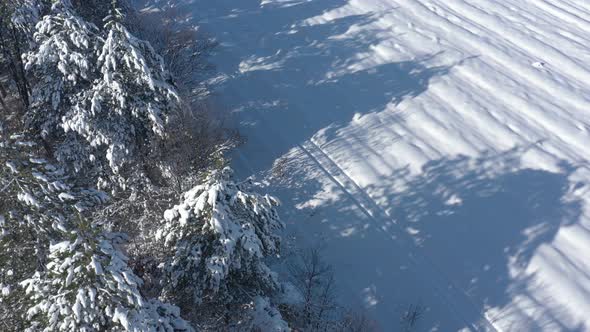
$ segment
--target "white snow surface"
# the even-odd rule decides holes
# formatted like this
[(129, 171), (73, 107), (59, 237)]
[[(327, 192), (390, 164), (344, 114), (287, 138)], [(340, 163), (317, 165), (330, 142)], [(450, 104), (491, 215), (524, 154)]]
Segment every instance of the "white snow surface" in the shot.
[(590, 1), (577, 0), (183, 0), (178, 5), (221, 43), (213, 59), (223, 76), (213, 79), (220, 105), (231, 111), (248, 143), (241, 147), (235, 165), (239, 175), (265, 174), (280, 157), (285, 172), (274, 172), (267, 189), (284, 201), (280, 212), (288, 227), (305, 243), (323, 242), (328, 260), (335, 268), (341, 300), (352, 307), (363, 307), (384, 332), (400, 328), (400, 316), (411, 303), (426, 307), (415, 331), (590, 331), (590, 143)]

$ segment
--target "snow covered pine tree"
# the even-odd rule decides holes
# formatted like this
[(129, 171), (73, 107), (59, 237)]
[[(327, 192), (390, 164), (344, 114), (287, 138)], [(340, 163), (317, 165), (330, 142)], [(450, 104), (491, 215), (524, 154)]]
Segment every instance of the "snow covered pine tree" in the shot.
[[(106, 19), (105, 28), (109, 30), (97, 60), (100, 74), (89, 91), (85, 91), (74, 107), (64, 116), (62, 126), (64, 130), (76, 132), (87, 141), (97, 151), (95, 155), (103, 157), (98, 151), (106, 148), (105, 156), (112, 173), (118, 178), (120, 187), (125, 187), (124, 181), (133, 176), (137, 179), (151, 176), (142, 172), (144, 167), (135, 167), (131, 170), (125, 167), (139, 161), (148, 159), (156, 145), (158, 138), (163, 137), (168, 114), (179, 111), (179, 97), (171, 83), (171, 76), (164, 66), (162, 58), (155, 52), (149, 43), (133, 36), (122, 23), (123, 15), (114, 0), (112, 12)], [(149, 162), (156, 163), (156, 159)]]
[[(275, 273), (270, 270), (264, 262), (264, 258), (277, 253), (280, 239), (273, 233), (283, 227), (275, 209), (278, 202), (275, 198), (261, 195), (248, 191), (247, 183), (238, 184), (233, 181), (231, 169), (225, 168), (220, 171), (214, 171), (205, 180), (203, 184), (195, 187), (184, 194), (182, 203), (165, 212), (163, 226), (156, 235), (157, 239), (163, 242), (168, 259), (164, 265), (165, 275), (163, 293), (165, 298), (171, 298), (184, 307), (199, 305), (196, 314), (202, 319), (214, 310), (228, 310), (228, 312), (217, 312), (212, 315), (225, 317), (222, 323), (226, 326), (247, 323), (233, 321), (241, 318), (237, 307), (243, 306), (253, 301), (259, 306), (264, 305), (277, 323), (277, 331), (288, 330), (287, 325), (280, 317), (280, 313), (269, 305), (268, 299), (260, 297), (260, 295), (271, 294), (280, 287)], [(252, 325), (257, 321), (251, 314), (243, 313)]]
[(23, 312), (28, 304), (23, 301), (18, 284), (22, 280), (31, 276), (34, 272), (44, 270), (49, 244), (56, 239), (58, 234), (67, 228), (68, 214), (74, 211), (81, 213), (106, 200), (106, 196), (98, 191), (76, 188), (68, 184), (68, 177), (61, 169), (36, 156), (36, 143), (24, 139), (24, 135), (13, 135), (9, 139), (0, 134), (0, 159), (2, 163), (0, 171), (0, 181), (4, 195), (0, 207), (0, 283), (3, 289), (1, 301), (2, 321), (6, 320), (16, 331), (24, 323)]
[(25, 68), (32, 84), (31, 104), (26, 113), (27, 126), (32, 133), (44, 139), (46, 147), (61, 163), (67, 163), (76, 171), (80, 171), (88, 160), (90, 153), (86, 147), (84, 139), (75, 135), (66, 135), (62, 127), (62, 119), (84, 96), (84, 91), (90, 89), (93, 83), (97, 51), (101, 41), (96, 27), (87, 23), (77, 15), (67, 0), (54, 2), (47, 14), (36, 25), (34, 35), (34, 46), (32, 50), (24, 55)]
[(193, 331), (192, 327), (180, 317), (180, 310), (176, 307), (153, 299), (148, 301), (144, 299), (139, 290), (142, 280), (135, 275), (127, 265), (127, 259), (117, 247), (125, 237), (121, 234), (114, 234), (94, 230), (92, 224), (81, 222), (76, 230), (68, 233), (70, 239), (51, 245), (47, 271), (39, 272), (32, 278), (21, 283), (26, 287), (26, 292), (36, 304), (28, 310), (27, 316), (31, 321), (31, 330), (60, 331), (125, 331), (144, 332)]
[(60, 129), (59, 125), (62, 117), (74, 102), (78, 91), (90, 87), (92, 77), (91, 68), (95, 59), (97, 34), (98, 30), (93, 26), (88, 24), (75, 14), (67, 1), (59, 1), (53, 5), (48, 15), (44, 16), (36, 25), (34, 36), (35, 47), (32, 51), (24, 55), (26, 68), (30, 76), (35, 78), (32, 94), (32, 104), (28, 112), (29, 124), (40, 134), (44, 137), (55, 137)]
[(157, 160), (149, 160), (149, 156), (157, 145), (157, 140), (164, 136), (164, 128), (169, 114), (180, 110), (179, 97), (171, 83), (171, 76), (164, 66), (162, 58), (155, 52), (149, 43), (133, 36), (122, 23), (123, 15), (114, 2), (111, 14), (105, 19), (107, 32), (103, 39), (97, 27), (85, 21), (75, 13), (69, 0), (58, 0), (51, 7), (50, 11), (36, 26), (35, 39), (37, 46), (25, 56), (27, 71), (34, 81), (32, 106), (28, 112), (28, 118), (32, 128), (46, 139), (48, 147), (57, 159), (77, 171), (92, 169), (97, 173), (102, 173), (101, 188), (112, 187), (126, 188), (129, 178), (145, 179), (144, 167), (125, 167), (148, 161), (152, 164), (157, 164)]
[[(3, 187), (19, 200), (17, 204), (11, 204), (11, 210), (1, 210), (0, 260), (3, 264), (0, 270), (0, 281), (2, 288), (2, 300), (11, 303), (13, 309), (27, 310), (22, 317), (9, 317), (20, 325), (26, 322), (28, 331), (163, 331), (193, 331), (189, 324), (182, 319), (178, 308), (154, 299), (147, 301), (138, 290), (142, 282), (127, 265), (127, 259), (119, 249), (126, 236), (103, 231), (102, 225), (94, 224), (85, 216), (87, 211), (106, 202), (106, 194), (97, 191), (79, 188), (68, 183), (69, 178), (63, 170), (42, 159), (31, 157), (34, 143), (12, 139), (0, 146), (6, 172), (12, 173), (12, 180)], [(34, 253), (32, 261), (17, 255), (24, 248), (30, 248), (24, 252)], [(16, 300), (14, 296), (22, 296), (18, 283), (26, 289), (26, 301)], [(23, 280), (26, 274), (36, 270), (33, 277)]]

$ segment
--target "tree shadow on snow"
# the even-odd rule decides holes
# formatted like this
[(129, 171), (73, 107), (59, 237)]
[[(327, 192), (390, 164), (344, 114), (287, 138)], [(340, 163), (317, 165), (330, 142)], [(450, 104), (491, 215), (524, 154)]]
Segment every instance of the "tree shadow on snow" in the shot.
[[(475, 311), (465, 310), (455, 326), (450, 319), (438, 320), (442, 312), (448, 312), (449, 308), (440, 308), (430, 303), (420, 303), (428, 308), (416, 330), (456, 330), (481, 321), (481, 316), (468, 317), (469, 312), (482, 313), (490, 308), (496, 308), (490, 320), (501, 320), (506, 317), (515, 320), (511, 330), (528, 331), (548, 330), (565, 331), (585, 331), (586, 326), (576, 326), (557, 310), (554, 298), (539, 298), (538, 288), (550, 286), (541, 284), (534, 275), (523, 273), (538, 249), (544, 245), (550, 246), (560, 228), (575, 224), (581, 215), (581, 202), (570, 198), (571, 185), (568, 177), (575, 169), (564, 162), (559, 173), (521, 167), (519, 158), (527, 149), (517, 148), (501, 153), (488, 153), (477, 159), (462, 156), (434, 161), (424, 165), (422, 174), (414, 176), (404, 169), (396, 172), (396, 178), (385, 179), (375, 186), (365, 188), (367, 193), (387, 196), (384, 206), (392, 207), (387, 218), (369, 218), (337, 185), (319, 184), (312, 165), (301, 165), (296, 155), (287, 171), (289, 181), (297, 182), (301, 190), (277, 189), (281, 198), (299, 206), (299, 214), (285, 216), (288, 222), (298, 223), (309, 240), (324, 243), (328, 259), (337, 265), (337, 275), (347, 275), (339, 280), (341, 287), (352, 290), (360, 303), (377, 317), (391, 317), (390, 321), (380, 321), (382, 326), (397, 326), (402, 306), (430, 298), (432, 289), (427, 285), (429, 278), (441, 278), (466, 294)], [(416, 276), (412, 270), (412, 259), (407, 258), (408, 248), (399, 248), (400, 239), (412, 244), (411, 255), (422, 255), (435, 267), (431, 270), (438, 275)], [(308, 191), (303, 195), (298, 193), (302, 190)], [(521, 305), (513, 305), (516, 299)], [(400, 177), (405, 184), (400, 186)]]
[(405, 190), (393, 193), (386, 180), (372, 188), (366, 188), (368, 192), (376, 191), (390, 192), (387, 205), (394, 208), (389, 212), (393, 218), (440, 270), (452, 280), (455, 286), (466, 292), (481, 313), (486, 308), (504, 308), (518, 296), (525, 297), (535, 314), (520, 312), (515, 308), (508, 308), (506, 314), (518, 316), (518, 330), (536, 331), (548, 327), (555, 330), (583, 330), (583, 327), (573, 328), (561, 317), (555, 317), (549, 307), (555, 305), (549, 297), (541, 301), (530, 294), (534, 287), (540, 287), (534, 276), (514, 275), (514, 271), (524, 271), (539, 247), (545, 244), (550, 245), (560, 228), (577, 222), (581, 212), (581, 202), (566, 198), (571, 186), (567, 177), (574, 171), (570, 165), (563, 164), (561, 173), (553, 173), (541, 170), (519, 168), (518, 161), (523, 149), (514, 149), (498, 155), (489, 154), (475, 160), (465, 157), (434, 161), (425, 165), (420, 176), (408, 179)]
[[(248, 141), (240, 150), (250, 158), (249, 168), (255, 172), (269, 168), (275, 159), (308, 139), (325, 127), (337, 128), (349, 124), (356, 115), (385, 111), (387, 106), (418, 95), (426, 90), (431, 79), (449, 72), (449, 66), (427, 66), (438, 54), (425, 55), (419, 58), (404, 57), (397, 61), (380, 59), (374, 48), (390, 36), (390, 28), (375, 24), (385, 13), (367, 13), (338, 17), (339, 8), (347, 6), (348, 0), (299, 1), (217, 0), (213, 6), (208, 0), (181, 1), (177, 4), (179, 13), (197, 13), (193, 20), (200, 23), (204, 30), (217, 29), (210, 33), (217, 36), (221, 44), (213, 59), (219, 63), (224, 76), (212, 80), (213, 87), (219, 93), (223, 105), (236, 115), (241, 132)], [(321, 19), (322, 15), (330, 12), (337, 16), (327, 20)]]

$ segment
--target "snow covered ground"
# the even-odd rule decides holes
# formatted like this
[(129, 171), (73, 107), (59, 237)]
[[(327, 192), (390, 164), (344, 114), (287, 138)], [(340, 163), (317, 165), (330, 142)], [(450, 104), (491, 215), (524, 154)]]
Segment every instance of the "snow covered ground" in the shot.
[(222, 105), (232, 111), (246, 140), (235, 165), (242, 176), (267, 173), (280, 158), (268, 189), (283, 201), (282, 218), (307, 243), (322, 242), (329, 262), (335, 267), (341, 300), (353, 307), (365, 308), (385, 332), (399, 328), (400, 313), (411, 303), (428, 307), (415, 331), (590, 331), (590, 61), (590, 1), (579, 0), (181, 0), (181, 11), (199, 23), (221, 43), (214, 61), (223, 75), (215, 84)]

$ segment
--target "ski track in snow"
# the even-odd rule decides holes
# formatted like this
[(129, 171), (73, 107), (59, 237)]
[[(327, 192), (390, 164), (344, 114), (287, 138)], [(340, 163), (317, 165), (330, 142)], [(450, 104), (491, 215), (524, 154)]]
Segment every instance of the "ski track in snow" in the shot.
[(590, 111), (590, 2), (583, 0), (318, 0), (186, 0), (181, 8), (222, 44), (213, 59), (223, 75), (217, 79), (219, 100), (234, 114), (247, 141), (241, 149), (234, 167), (244, 176), (268, 171), (278, 157), (288, 161), (285, 177), (270, 180), (270, 188), (284, 203), (281, 212), (290, 229), (296, 229), (303, 242), (321, 241), (326, 243), (326, 257), (336, 269), (342, 301), (365, 309), (383, 330), (399, 328), (399, 316), (408, 303), (422, 303), (427, 309), (416, 331), (590, 331), (590, 182)]

